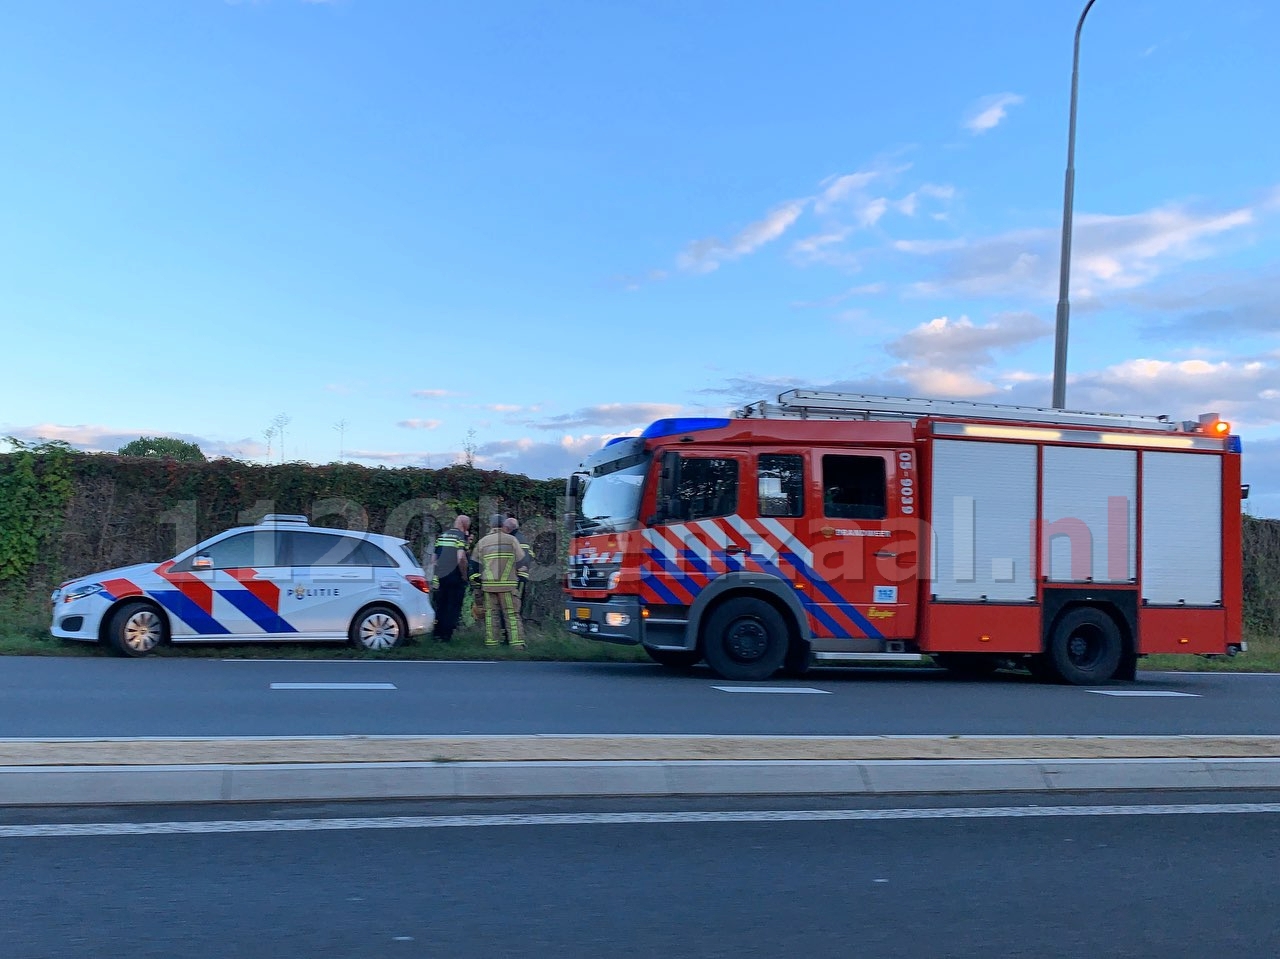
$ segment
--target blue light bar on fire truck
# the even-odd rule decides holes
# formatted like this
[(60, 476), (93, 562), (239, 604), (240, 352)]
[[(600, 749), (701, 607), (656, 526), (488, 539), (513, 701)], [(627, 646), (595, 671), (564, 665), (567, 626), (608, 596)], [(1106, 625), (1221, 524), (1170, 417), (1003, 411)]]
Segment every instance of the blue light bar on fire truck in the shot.
[(647, 439), (726, 427), (732, 422), (729, 418), (713, 418), (683, 417), (661, 419), (654, 422), (639, 435), (643, 438)]

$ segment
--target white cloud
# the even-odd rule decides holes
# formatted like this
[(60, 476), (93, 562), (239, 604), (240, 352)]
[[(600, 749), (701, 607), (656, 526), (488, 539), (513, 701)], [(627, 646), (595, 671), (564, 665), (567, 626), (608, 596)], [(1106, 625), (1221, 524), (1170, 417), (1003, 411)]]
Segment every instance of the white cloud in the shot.
[[(1072, 268), (1073, 296), (1088, 297), (1102, 292), (1136, 288), (1155, 279), (1170, 265), (1212, 256), (1216, 248), (1212, 241), (1255, 222), (1266, 204), (1225, 211), (1194, 212), (1180, 205), (1169, 205), (1138, 213), (1121, 215), (1084, 214), (1075, 219)], [(913, 289), (919, 294), (957, 293), (982, 296), (1026, 295), (1039, 299), (1052, 298), (1057, 288), (1059, 227), (1008, 232), (974, 240), (898, 240), (891, 247), (900, 252), (939, 258), (939, 272), (935, 278), (917, 283)]]
[(1147, 358), (1129, 359), (1097, 371), (1079, 373), (1068, 377), (1067, 390), (1070, 404), (1076, 407), (1123, 411), (1168, 413), (1176, 419), (1193, 418), (1204, 412), (1216, 412), (1230, 420), (1238, 427), (1253, 429), (1280, 424), (1280, 409), (1272, 393), (1280, 378), (1280, 359), (1273, 356), (1236, 357), (1213, 362), (1200, 359), (1170, 360)]
[(854, 173), (829, 177), (820, 183), (821, 191), (815, 202), (815, 211), (823, 215), (852, 195), (859, 194), (884, 175), (883, 171), (874, 169), (859, 171)]
[(415, 429), (433, 430), (442, 425), (442, 421), (437, 419), (410, 419), (400, 421), (396, 424), (402, 428)]
[(912, 395), (974, 398), (989, 395), (1000, 388), (990, 379), (996, 352), (1011, 350), (1048, 336), (1053, 332), (1053, 325), (1030, 313), (1011, 313), (998, 316), (985, 325), (974, 324), (966, 315), (954, 320), (944, 316), (922, 324), (885, 345), (886, 352), (904, 362), (890, 371), (890, 375), (908, 384)]
[(683, 407), (675, 404), (653, 403), (611, 403), (582, 408), (570, 413), (556, 415), (527, 425), (540, 430), (564, 430), (595, 426), (627, 427), (647, 424), (655, 420), (678, 415)]
[(781, 237), (797, 220), (809, 202), (807, 198), (786, 202), (773, 209), (763, 218), (746, 226), (727, 242), (714, 237), (692, 242), (680, 255), (677, 262), (681, 269), (691, 272), (704, 273), (713, 271), (725, 262), (733, 260), (753, 252), (768, 243)]
[[(955, 193), (952, 187), (927, 183), (898, 201), (881, 194), (868, 194), (867, 188), (881, 181), (888, 187), (899, 174), (910, 169), (910, 164), (893, 165), (883, 160), (873, 167), (851, 173), (832, 176), (821, 181), (816, 194), (787, 201), (774, 208), (763, 218), (742, 229), (729, 240), (711, 237), (691, 242), (677, 257), (677, 266), (685, 272), (706, 273), (716, 270), (724, 263), (745, 256), (782, 237), (809, 211), (822, 221), (818, 230), (792, 244), (788, 255), (799, 264), (821, 263), (845, 269), (857, 269), (859, 264), (856, 253), (838, 247), (856, 230), (876, 227), (891, 210), (913, 217), (925, 200), (946, 204)], [(642, 277), (626, 276), (617, 279), (628, 289), (637, 289), (643, 282)]]
[(13, 436), (25, 442), (60, 440), (83, 452), (115, 452), (124, 445), (143, 436), (167, 437), (197, 444), (208, 458), (227, 457), (255, 457), (265, 454), (266, 446), (262, 442), (247, 438), (229, 442), (192, 434), (171, 432), (153, 429), (129, 430), (97, 425), (66, 425), (45, 423), (29, 426), (21, 426), (0, 430), (0, 434)]
[(566, 477), (589, 455), (602, 447), (608, 440), (621, 435), (635, 435), (631, 433), (618, 433), (567, 435), (556, 441), (535, 440), (527, 437), (483, 443), (477, 447), (475, 465), (484, 469), (499, 469), (512, 473), (519, 473), (535, 478), (551, 478)]
[(1273, 265), (1255, 272), (1236, 270), (1209, 272), (1172, 277), (1158, 289), (1127, 291), (1110, 299), (1149, 317), (1148, 332), (1164, 338), (1174, 331), (1201, 340), (1253, 333), (1276, 335), (1280, 332), (1277, 322), (1276, 291), (1280, 289), (1280, 266)]
[(440, 398), (459, 395), (456, 392), (445, 389), (433, 388), (423, 389), (413, 391), (412, 396), (419, 398), (424, 398), (428, 399), (435, 398)]
[(1001, 93), (980, 98), (969, 108), (962, 125), (974, 135), (982, 134), (998, 126), (1006, 117), (1008, 108), (1023, 103), (1025, 99), (1022, 95), (1011, 93)]
[(796, 263), (800, 265), (824, 264), (855, 272), (860, 267), (857, 255), (840, 248), (852, 231), (846, 227), (823, 233), (815, 234), (796, 241), (789, 250), (789, 257)]
[(860, 227), (870, 227), (876, 225), (889, 209), (889, 201), (883, 197), (877, 197), (858, 205), (855, 214)]
[(892, 355), (908, 362), (920, 362), (953, 367), (991, 366), (994, 362), (993, 351), (1018, 347), (1050, 335), (1054, 328), (1052, 324), (1030, 313), (1003, 314), (988, 324), (976, 325), (965, 315), (953, 321), (944, 315), (922, 324), (887, 344), (885, 348)]

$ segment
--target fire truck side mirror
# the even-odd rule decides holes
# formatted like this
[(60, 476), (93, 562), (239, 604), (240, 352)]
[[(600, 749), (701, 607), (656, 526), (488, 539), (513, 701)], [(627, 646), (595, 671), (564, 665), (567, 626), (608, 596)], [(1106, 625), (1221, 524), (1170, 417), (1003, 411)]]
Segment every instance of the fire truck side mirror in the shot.
[(1241, 489), (1241, 500), (1247, 500), (1249, 496), (1250, 488), (1250, 484), (1242, 484)]

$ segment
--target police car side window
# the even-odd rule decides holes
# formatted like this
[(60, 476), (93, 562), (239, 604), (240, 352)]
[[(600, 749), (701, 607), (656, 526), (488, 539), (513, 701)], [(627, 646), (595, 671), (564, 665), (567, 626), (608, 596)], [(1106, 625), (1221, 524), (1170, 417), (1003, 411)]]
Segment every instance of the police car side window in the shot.
[(199, 555), (206, 555), (210, 557), (214, 569), (227, 569), (265, 567), (273, 567), (276, 563), (275, 536), (271, 531), (254, 531), (237, 534), (212, 544), (199, 551)]
[(373, 567), (393, 567), (398, 564), (384, 551), (373, 543), (366, 540), (359, 540), (356, 548), (351, 555), (350, 565)]
[(290, 532), (285, 534), (288, 541), (290, 553), (290, 565), (296, 567), (353, 565), (352, 556), (354, 549), (361, 541), (353, 537), (310, 532)]

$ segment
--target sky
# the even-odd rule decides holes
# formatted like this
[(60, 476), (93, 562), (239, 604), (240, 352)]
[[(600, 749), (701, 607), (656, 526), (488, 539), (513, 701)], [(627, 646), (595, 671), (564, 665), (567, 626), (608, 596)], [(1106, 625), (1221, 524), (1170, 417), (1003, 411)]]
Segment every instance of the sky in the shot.
[[(1049, 406), (1073, 34), (1081, 0), (921, 0), (901, 3), (735, 0), (429, 2), (425, 0), (44, 0), (7, 7), (0, 45), (5, 150), (0, 151), (0, 313), (6, 361), (0, 379), (0, 435), (65, 440), (84, 450), (113, 450), (139, 435), (178, 435), (216, 456), (442, 467), (471, 454), (476, 465), (539, 477), (562, 476), (604, 441), (671, 414), (712, 415), (795, 386)], [(1218, 411), (1243, 437), (1250, 512), (1280, 517), (1280, 135), (1274, 126), (1280, 5), (1264, 0), (1097, 0), (1084, 28), (1081, 62), (1067, 407), (1187, 418)]]

